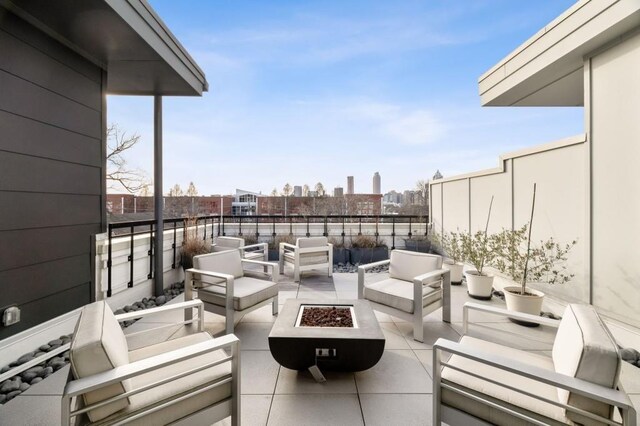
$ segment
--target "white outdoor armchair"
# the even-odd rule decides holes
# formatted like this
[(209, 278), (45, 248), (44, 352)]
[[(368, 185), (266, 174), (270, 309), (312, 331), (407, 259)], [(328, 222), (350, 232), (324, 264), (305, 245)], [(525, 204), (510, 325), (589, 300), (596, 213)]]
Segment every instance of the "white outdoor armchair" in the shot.
[(331, 277), (333, 270), (333, 245), (329, 243), (327, 237), (309, 237), (305, 238), (298, 238), (295, 245), (280, 242), (279, 251), (280, 272), (284, 274), (284, 269), (285, 265), (290, 265), (294, 270), (294, 281), (299, 283), (301, 272), (310, 270), (327, 268), (328, 276)]
[[(239, 341), (233, 334), (214, 339), (204, 330), (203, 306), (200, 301), (183, 302), (115, 316), (104, 300), (87, 305), (83, 308), (70, 345), (71, 372), (63, 393), (61, 411), (63, 425), (96, 424), (134, 424), (145, 425), (184, 424), (207, 425), (230, 416), (234, 425), (240, 424), (240, 360)], [(129, 350), (127, 339), (118, 322), (177, 309), (190, 311), (195, 308), (199, 310), (197, 332), (137, 349)], [(155, 333), (156, 328), (137, 333)]]
[[(413, 339), (422, 342), (424, 338), (423, 317), (442, 307), (442, 320), (450, 323), (451, 298), (450, 293), (450, 271), (442, 268), (442, 256), (401, 250), (391, 250), (390, 259), (359, 266), (358, 271), (358, 298), (368, 300), (374, 309), (413, 323)], [(365, 283), (365, 273), (368, 269), (389, 264), (389, 278), (369, 284)]]
[[(433, 424), (469, 424), (528, 425), (636, 425), (636, 414), (630, 399), (619, 387), (618, 378), (621, 367), (621, 361), (616, 343), (592, 306), (572, 304), (567, 307), (561, 321), (506, 310), (467, 302), (464, 307), (464, 330), (468, 328), (469, 309), (483, 311), (558, 328), (551, 357), (512, 348), (465, 335), (458, 343), (439, 338), (433, 348)], [(441, 352), (453, 354), (448, 361), (442, 361)]]
[[(238, 250), (228, 250), (203, 255), (195, 256), (193, 261), (194, 267), (185, 271), (185, 300), (191, 300), (195, 297), (193, 291), (196, 290), (198, 298), (203, 301), (206, 310), (226, 317), (226, 333), (232, 333), (234, 329), (234, 320), (237, 315), (243, 315), (271, 302), (273, 316), (278, 314), (278, 286), (275, 280), (279, 273), (278, 263), (242, 259)], [(271, 269), (271, 279), (261, 279), (246, 275), (243, 266), (256, 265)]]
[(217, 252), (236, 249), (241, 251), (243, 259), (268, 261), (268, 243), (260, 243), (248, 245), (245, 245), (245, 239), (236, 237), (218, 236), (211, 247), (211, 252)]

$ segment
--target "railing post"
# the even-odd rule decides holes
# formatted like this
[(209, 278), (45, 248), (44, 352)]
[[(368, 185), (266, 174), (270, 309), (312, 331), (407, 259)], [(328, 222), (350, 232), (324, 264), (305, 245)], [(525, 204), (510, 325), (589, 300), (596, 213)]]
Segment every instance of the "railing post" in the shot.
[(223, 215), (222, 222), (222, 236), (226, 236), (225, 229), (225, 222), (224, 217)]
[(395, 217), (392, 217), (392, 246), (391, 248), (392, 250), (395, 249)]
[(112, 293), (112, 226), (110, 223), (108, 226), (108, 258), (107, 262), (108, 274), (108, 280), (107, 297), (111, 297)]
[[(207, 230), (206, 228), (207, 222), (207, 218), (205, 217), (202, 219), (204, 220), (204, 224), (203, 241), (206, 241)], [(196, 221), (196, 227), (197, 225), (197, 219)]]
[(287, 216), (283, 216), (285, 219), (286, 222), (287, 218), (289, 219), (290, 231), (289, 235), (293, 236), (292, 227), (292, 217)]
[(128, 284), (128, 288), (132, 288), (133, 287), (134, 265), (134, 227), (133, 224), (130, 228), (130, 253), (128, 257), (128, 261), (130, 262), (129, 268), (130, 266), (130, 278)]
[(323, 236), (328, 237), (328, 216), (325, 216), (324, 219), (324, 231)]
[(275, 238), (276, 236), (276, 219), (274, 215), (272, 218), (273, 219), (272, 226), (273, 226), (272, 231), (272, 237)]
[(410, 239), (412, 236), (412, 230), (411, 232), (412, 226), (412, 218), (413, 217), (409, 216), (409, 230), (408, 235)]
[(256, 239), (259, 238), (259, 216), (256, 215), (256, 230), (255, 235), (256, 233)]
[(176, 269), (176, 243), (177, 239), (176, 235), (177, 231), (177, 223), (174, 219), (173, 224), (173, 234), (172, 253), (172, 257), (173, 261), (172, 262), (172, 269)]
[(147, 276), (148, 279), (152, 279), (153, 275), (153, 250), (154, 242), (156, 237), (154, 235), (154, 226), (152, 222), (150, 225), (150, 247), (148, 251), (149, 261), (149, 272)]
[(307, 229), (306, 233), (306, 237), (310, 237), (310, 221), (309, 223), (310, 218), (308, 215), (306, 218), (306, 229)]
[(242, 230), (242, 216), (238, 216), (239, 230), (238, 235), (241, 236), (243, 235)]
[(358, 235), (362, 235), (362, 220), (361, 216), (358, 216), (359, 224), (359, 230)]
[(342, 238), (342, 243), (344, 247), (345, 241), (345, 217), (343, 214), (342, 219), (342, 232), (341, 234)]

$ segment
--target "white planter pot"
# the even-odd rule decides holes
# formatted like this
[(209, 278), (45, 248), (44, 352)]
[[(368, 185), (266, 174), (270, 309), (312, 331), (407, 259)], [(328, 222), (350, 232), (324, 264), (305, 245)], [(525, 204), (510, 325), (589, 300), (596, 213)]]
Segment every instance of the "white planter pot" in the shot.
[(443, 268), (450, 270), (450, 280), (452, 284), (461, 284), (463, 276), (463, 264), (459, 262), (454, 263), (450, 261), (443, 263)]
[(493, 283), (494, 277), (486, 275), (480, 275), (475, 271), (467, 270), (465, 274), (468, 290), (468, 294), (473, 298), (485, 300), (491, 299), (493, 288)]
[(507, 309), (510, 310), (538, 316), (542, 309), (542, 305), (545, 294), (537, 290), (527, 288), (527, 294), (523, 295), (520, 294), (521, 286), (508, 286), (503, 288)]

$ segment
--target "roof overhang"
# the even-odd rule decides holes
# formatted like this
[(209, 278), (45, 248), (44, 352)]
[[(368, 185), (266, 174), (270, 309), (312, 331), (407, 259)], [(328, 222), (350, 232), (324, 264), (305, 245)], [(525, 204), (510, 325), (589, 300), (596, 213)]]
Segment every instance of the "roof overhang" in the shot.
[(89, 60), (107, 71), (107, 90), (108, 94), (182, 96), (200, 96), (208, 87), (204, 73), (145, 0), (0, 0), (0, 4)]
[(582, 106), (584, 102), (584, 59), (595, 52), (619, 40), (630, 32), (640, 29), (640, 0), (581, 0), (545, 27), (479, 78), (479, 90), (482, 106)]

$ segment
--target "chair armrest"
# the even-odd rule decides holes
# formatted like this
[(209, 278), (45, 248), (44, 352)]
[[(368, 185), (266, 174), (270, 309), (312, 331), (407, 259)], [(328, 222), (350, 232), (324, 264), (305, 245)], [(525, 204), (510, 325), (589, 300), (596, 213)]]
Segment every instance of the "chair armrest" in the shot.
[[(253, 249), (255, 248), (264, 250), (268, 250), (268, 243), (258, 243), (254, 244), (248, 245), (241, 247), (242, 252), (243, 251), (245, 251), (247, 249)], [(257, 250), (255, 251), (259, 251), (261, 250)]]
[(173, 304), (156, 307), (122, 314), (115, 315), (117, 321), (121, 322), (144, 317), (145, 316), (180, 309), (194, 308), (203, 309), (203, 304), (201, 300), (194, 300), (186, 301)]
[[(129, 378), (150, 372), (177, 362), (188, 360), (210, 352), (228, 347), (232, 348), (232, 354), (239, 354), (239, 339), (233, 334), (228, 334), (217, 338), (213, 338), (207, 341), (194, 344), (187, 347), (168, 352), (143, 359), (96, 374), (69, 382), (65, 387), (64, 392), (65, 397), (71, 397), (83, 394), (112, 384), (117, 383)], [(234, 355), (222, 360), (230, 360)]]
[(358, 266), (358, 299), (364, 299), (364, 293), (365, 273), (367, 270), (377, 266), (382, 266), (390, 263), (390, 259), (380, 261), (371, 263), (364, 265)]
[(297, 248), (298, 247), (289, 243), (281, 242), (280, 244), (279, 242), (280, 249), (284, 249), (282, 248), (293, 250), (295, 251)]
[(413, 282), (416, 283), (423, 284), (433, 278), (441, 277), (442, 276), (449, 272), (447, 269), (440, 269), (425, 273), (421, 275), (414, 277)]
[(548, 326), (556, 328), (559, 327), (560, 321), (549, 318), (513, 311), (508, 310), (504, 308), (470, 302), (466, 302), (463, 306), (463, 331), (466, 335), (468, 331), (469, 310), (475, 310), (524, 321)]
[(241, 260), (243, 264), (251, 264), (263, 266), (272, 269), (272, 274), (275, 278), (279, 273), (279, 267), (278, 263), (274, 262), (270, 262), (260, 261), (247, 259), (243, 259)]
[(387, 260), (383, 260), (363, 265), (358, 266), (358, 271), (362, 270), (365, 271), (374, 267), (386, 265), (390, 263), (390, 259), (385, 259)]
[(224, 279), (228, 281), (234, 278), (234, 276), (230, 274), (219, 273), (211, 271), (201, 270), (193, 268), (188, 269), (184, 273), (188, 272), (194, 274), (200, 274), (200, 275), (212, 277), (217, 278)]
[[(624, 392), (610, 388), (550, 370), (530, 365), (514, 360), (490, 353), (459, 343), (440, 338), (433, 344), (434, 354), (434, 382), (440, 381), (440, 371), (436, 368), (440, 365), (450, 368), (455, 368), (446, 362), (440, 362), (439, 352), (443, 351), (476, 361), (529, 379), (571, 391), (589, 398), (622, 408), (629, 411), (634, 410), (632, 402)], [(492, 382), (493, 378), (481, 378)], [(470, 375), (474, 372), (466, 372)]]

